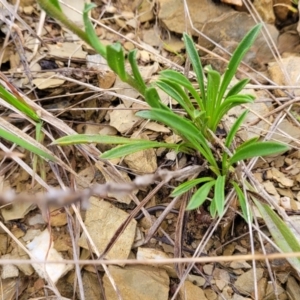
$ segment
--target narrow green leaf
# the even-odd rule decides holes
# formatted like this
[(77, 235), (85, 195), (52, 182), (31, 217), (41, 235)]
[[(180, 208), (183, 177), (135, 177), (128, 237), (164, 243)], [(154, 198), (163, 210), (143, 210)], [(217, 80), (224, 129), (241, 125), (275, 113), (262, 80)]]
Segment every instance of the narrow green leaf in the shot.
[(236, 134), (244, 120), (248, 113), (248, 110), (245, 110), (237, 119), (234, 123), (229, 131), (225, 141), (225, 145), (228, 149), (230, 147), (233, 140)]
[(214, 185), (215, 184), (215, 180), (212, 180), (202, 185), (193, 195), (186, 209), (188, 210), (192, 210), (197, 208), (203, 204), (207, 199), (207, 197), (210, 191)]
[(243, 79), (236, 83), (228, 92), (225, 97), (226, 98), (231, 96), (236, 95), (241, 91), (243, 90), (243, 88), (247, 85), (250, 80), (246, 78), (244, 79)]
[(169, 111), (171, 111), (167, 106), (162, 103), (159, 95), (157, 91), (154, 87), (148, 87), (150, 88), (146, 88), (145, 93), (145, 99), (147, 103), (150, 107), (164, 110)]
[(199, 151), (208, 161), (212, 166), (218, 167), (214, 157), (211, 150), (208, 145), (206, 140), (202, 134), (192, 122), (185, 118), (179, 116), (173, 112), (170, 112), (159, 109), (153, 109), (149, 111), (139, 111), (136, 115), (144, 118), (158, 121), (168, 126), (180, 134), (184, 138), (190, 142), (193, 145), (194, 149)]
[(221, 105), (216, 107), (216, 113), (213, 121), (214, 121), (213, 125), (211, 126), (211, 130), (215, 132), (216, 129), (220, 122), (220, 121), (229, 110), (233, 108), (242, 104), (251, 103), (253, 103), (254, 99), (253, 96), (249, 95), (234, 95), (236, 96), (231, 96), (225, 99)]
[[(262, 203), (253, 197), (253, 199), (260, 212), (260, 213), (266, 224), (275, 242), (280, 249), (285, 253), (300, 252), (300, 245), (298, 240), (285, 222), (281, 219), (279, 217), (267, 204)], [(293, 267), (300, 273), (300, 258), (286, 258)]]
[[(248, 222), (249, 219), (248, 214), (246, 202), (246, 200), (245, 196), (243, 192), (236, 182), (233, 181), (231, 182), (236, 192), (238, 198), (242, 213), (242, 215), (246, 222)], [(251, 211), (249, 211), (250, 217), (251, 223), (253, 218)]]
[(107, 46), (107, 62), (109, 67), (119, 76), (122, 81), (126, 81), (127, 77), (127, 76), (125, 68), (125, 61), (123, 49), (120, 43), (114, 43), (114, 44)]
[(208, 71), (207, 82), (207, 97), (205, 109), (206, 112), (206, 116), (208, 120), (208, 128), (211, 128), (211, 124), (215, 123), (214, 122), (214, 118), (217, 113), (217, 106), (216, 108), (217, 102), (217, 95), (219, 88), (221, 78), (220, 74), (216, 71), (215, 71), (210, 68)]
[(191, 83), (185, 76), (180, 73), (173, 70), (165, 70), (160, 72), (160, 76), (159, 80), (161, 80), (168, 79), (168, 80), (176, 83), (182, 86), (189, 91), (198, 104), (201, 111), (205, 111), (204, 106), (202, 100), (199, 95), (197, 91)]
[(97, 6), (93, 3), (85, 4), (85, 5), (83, 13), (83, 17), (85, 28), (85, 32), (90, 44), (100, 55), (106, 59), (107, 58), (106, 47), (105, 45), (100, 42), (98, 37), (90, 20), (88, 14), (90, 10)]
[(172, 194), (171, 195), (172, 197), (176, 197), (181, 195), (185, 193), (194, 187), (198, 184), (209, 181), (213, 180), (213, 178), (211, 177), (201, 177), (203, 178), (199, 178), (191, 180), (190, 180), (181, 184), (173, 190)]
[(121, 157), (140, 151), (152, 148), (158, 148), (160, 147), (173, 149), (177, 150), (180, 146), (176, 144), (163, 143), (151, 141), (140, 140), (140, 142), (136, 142), (119, 146), (107, 151), (100, 156), (101, 158), (106, 159), (112, 159)]
[[(142, 77), (137, 64), (136, 56), (137, 50), (135, 49), (128, 53), (128, 59), (131, 66), (133, 76), (136, 81), (140, 87), (141, 90), (145, 91), (146, 89), (146, 85)], [(145, 94), (143, 93), (142, 93), (143, 95)]]
[(52, 145), (58, 145), (62, 146), (80, 144), (94, 143), (105, 144), (128, 144), (139, 143), (142, 141), (150, 142), (147, 140), (137, 139), (133, 139), (115, 136), (92, 135), (83, 134), (77, 134), (75, 135), (65, 136), (58, 139), (53, 142)]
[(10, 104), (33, 120), (39, 123), (40, 119), (34, 110), (20, 97), (18, 97), (14, 95), (5, 89), (4, 88), (1, 84), (0, 87), (0, 97), (8, 103)]
[(1, 128), (0, 129), (0, 136), (5, 139), (16, 144), (21, 147), (43, 158), (44, 159), (55, 162), (56, 161), (55, 157), (46, 152), (23, 139), (13, 134), (8, 131)]
[(215, 201), (216, 209), (219, 216), (221, 216), (222, 215), (224, 211), (225, 201), (225, 184), (226, 176), (224, 175), (222, 176), (218, 176), (215, 182), (214, 193), (214, 197), (213, 201)]
[(259, 137), (254, 137), (244, 142), (240, 145), (239, 145), (238, 149), (240, 150), (244, 147), (248, 146), (248, 145), (257, 143), (259, 141)]
[(194, 108), (189, 98), (183, 90), (178, 84), (166, 79), (163, 79), (156, 82), (156, 85), (173, 99), (178, 102), (181, 106), (188, 114), (192, 119), (193, 116), (193, 112)]
[(246, 35), (240, 43), (234, 52), (231, 58), (226, 71), (223, 77), (223, 78), (219, 92), (219, 98), (218, 102), (220, 103), (223, 96), (233, 77), (236, 73), (238, 67), (244, 57), (246, 53), (250, 48), (254, 42), (261, 29), (262, 25), (263, 24), (258, 24), (252, 28)]
[(48, 0), (51, 4), (52, 5), (58, 9), (58, 10), (62, 12), (62, 10), (60, 6), (60, 4), (58, 0)]
[(183, 37), (186, 49), (186, 51), (193, 67), (193, 71), (196, 73), (197, 79), (199, 86), (203, 103), (207, 102), (206, 101), (206, 96), (204, 83), (205, 79), (202, 66), (197, 50), (191, 37), (185, 33), (184, 32)]
[(209, 207), (209, 211), (212, 218), (213, 219), (216, 217), (217, 213), (217, 208), (215, 199), (213, 199)]
[(237, 148), (235, 153), (230, 159), (230, 164), (236, 163), (237, 161), (244, 160), (249, 158), (262, 156), (271, 155), (289, 150), (289, 147), (280, 143), (274, 142), (255, 142), (257, 143), (252, 143), (245, 146), (241, 148)]

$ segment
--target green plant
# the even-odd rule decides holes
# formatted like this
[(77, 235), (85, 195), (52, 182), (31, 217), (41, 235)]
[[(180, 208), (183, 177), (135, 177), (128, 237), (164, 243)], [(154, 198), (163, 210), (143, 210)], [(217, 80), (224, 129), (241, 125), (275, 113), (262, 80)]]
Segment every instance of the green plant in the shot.
[[(89, 135), (79, 135), (63, 137), (55, 141), (55, 144), (64, 145), (86, 143), (96, 143), (117, 144), (118, 146), (102, 154), (101, 158), (110, 159), (127, 155), (134, 152), (150, 148), (162, 147), (174, 149), (183, 152), (202, 156), (208, 163), (211, 175), (185, 182), (173, 191), (172, 196), (178, 196), (192, 189), (197, 188), (188, 205), (187, 209), (194, 209), (202, 205), (212, 190), (213, 199), (210, 205), (211, 216), (223, 215), (225, 204), (225, 192), (228, 188), (233, 187), (239, 200), (244, 217), (249, 221), (244, 194), (239, 186), (239, 179), (234, 176), (235, 166), (238, 162), (254, 157), (267, 155), (285, 151), (289, 148), (279, 143), (271, 142), (262, 142), (257, 139), (252, 139), (243, 143), (235, 149), (231, 146), (235, 136), (246, 116), (247, 111), (241, 114), (231, 128), (225, 140), (223, 151), (220, 159), (214, 150), (214, 135), (224, 115), (234, 106), (254, 102), (254, 97), (250, 95), (239, 94), (248, 82), (245, 78), (228, 90), (230, 83), (236, 72), (238, 67), (244, 56), (253, 43), (260, 30), (261, 25), (255, 26), (245, 37), (235, 51), (223, 76), (211, 68), (207, 70), (207, 79), (204, 74), (202, 65), (192, 39), (184, 33), (184, 41), (187, 53), (196, 74), (199, 92), (185, 76), (178, 72), (170, 70), (163, 71), (155, 85), (147, 86), (141, 76), (135, 57), (135, 51), (128, 52), (128, 60), (132, 70), (132, 75), (127, 73), (125, 67), (125, 58), (122, 47), (118, 43), (105, 47), (99, 40), (88, 17), (88, 12), (94, 5), (86, 5), (83, 15), (85, 27), (85, 32), (68, 20), (61, 10), (57, 0), (38, 0), (43, 9), (50, 15), (58, 20), (88, 43), (107, 60), (108, 66), (123, 80), (139, 91), (151, 108), (137, 113), (138, 116), (160, 122), (166, 125), (182, 137), (183, 141), (178, 144), (169, 144), (137, 139), (128, 139), (120, 137)], [(162, 103), (157, 91), (157, 87), (169, 94), (186, 111), (186, 116), (180, 116)]]

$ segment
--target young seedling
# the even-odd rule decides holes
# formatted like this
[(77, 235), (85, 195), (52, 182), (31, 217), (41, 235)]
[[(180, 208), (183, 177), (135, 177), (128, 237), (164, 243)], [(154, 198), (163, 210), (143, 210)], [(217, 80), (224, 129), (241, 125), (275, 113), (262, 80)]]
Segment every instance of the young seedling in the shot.
[[(221, 154), (221, 161), (213, 149), (214, 135), (224, 115), (235, 106), (254, 102), (254, 96), (240, 93), (249, 81), (248, 79), (241, 80), (231, 88), (228, 88), (244, 56), (252, 45), (260, 30), (262, 25), (257, 25), (248, 32), (233, 54), (231, 59), (223, 76), (218, 72), (209, 67), (207, 71), (207, 78), (205, 77), (201, 61), (192, 38), (185, 33), (183, 37), (188, 57), (196, 75), (199, 90), (194, 87), (187, 77), (178, 72), (171, 70), (162, 71), (158, 80), (152, 86), (147, 86), (139, 71), (134, 51), (129, 52), (128, 59), (133, 75), (127, 73), (125, 66), (125, 58), (123, 48), (117, 43), (106, 47), (100, 42), (88, 17), (88, 12), (93, 6), (92, 4), (86, 5), (83, 15), (85, 31), (81, 30), (64, 15), (57, 0), (37, 0), (43, 9), (52, 17), (56, 18), (90, 45), (107, 60), (108, 66), (124, 81), (140, 92), (152, 109), (138, 112), (138, 116), (163, 123), (183, 138), (181, 143), (171, 144), (145, 140), (106, 136), (92, 135), (80, 135), (63, 137), (55, 141), (55, 144), (64, 145), (86, 143), (96, 143), (117, 144), (118, 146), (102, 154), (101, 158), (110, 159), (127, 155), (131, 153), (151, 148), (162, 147), (200, 156), (206, 160), (212, 174), (208, 176), (185, 182), (179, 186), (173, 191), (172, 196), (178, 196), (196, 187), (196, 190), (189, 202), (187, 209), (195, 209), (204, 203), (210, 193), (213, 195), (210, 210), (212, 216), (223, 215), (225, 206), (225, 193), (228, 188), (233, 187), (239, 200), (244, 217), (249, 220), (247, 213), (244, 195), (240, 187), (240, 182), (232, 174), (237, 163), (253, 157), (268, 155), (286, 151), (289, 147), (275, 142), (262, 142), (257, 139), (252, 139), (243, 143), (235, 149), (231, 146), (235, 136), (246, 116), (247, 111), (241, 114), (230, 129), (225, 140), (224, 150)], [(161, 102), (157, 89), (161, 89), (174, 99), (186, 111), (186, 116), (179, 115)]]

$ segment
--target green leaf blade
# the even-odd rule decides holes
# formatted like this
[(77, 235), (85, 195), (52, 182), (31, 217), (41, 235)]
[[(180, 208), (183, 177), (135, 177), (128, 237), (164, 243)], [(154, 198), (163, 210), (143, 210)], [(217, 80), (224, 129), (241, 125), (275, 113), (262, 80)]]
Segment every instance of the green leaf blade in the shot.
[(262, 25), (263, 24), (258, 24), (252, 28), (246, 35), (240, 43), (234, 52), (231, 58), (226, 71), (223, 78), (220, 89), (219, 94), (219, 104), (224, 95), (227, 88), (236, 72), (239, 65), (244, 57), (246, 53), (250, 48), (254, 42), (261, 29)]
[(144, 95), (146, 89), (146, 85), (142, 77), (137, 64), (136, 55), (137, 51), (136, 49), (131, 51), (128, 54), (128, 59), (131, 66), (133, 76), (140, 88), (138, 89), (141, 90), (143, 95)]
[(85, 4), (85, 5), (83, 13), (83, 19), (85, 27), (86, 38), (88, 39), (90, 44), (100, 55), (106, 59), (107, 58), (106, 51), (106, 46), (105, 46), (100, 42), (98, 37), (90, 20), (88, 15), (89, 11), (95, 7), (97, 6), (94, 3)]
[(193, 41), (191, 37), (185, 33), (184, 32), (183, 37), (186, 48), (187, 53), (193, 67), (193, 69), (196, 74), (197, 79), (199, 86), (203, 103), (207, 102), (206, 101), (206, 96), (204, 83), (205, 79), (203, 69), (198, 53), (196, 49)]
[(42, 149), (37, 147), (31, 143), (27, 141), (4, 129), (0, 128), (0, 136), (5, 139), (11, 142), (16, 144), (21, 147), (41, 157), (46, 160), (56, 162), (57, 160), (56, 158), (47, 152), (42, 150)]
[(207, 197), (210, 191), (214, 185), (215, 184), (215, 180), (212, 180), (202, 185), (194, 194), (191, 198), (191, 199), (186, 209), (188, 210), (192, 210), (197, 208), (203, 204), (207, 199)]
[(109, 45), (106, 50), (107, 54), (107, 62), (109, 67), (119, 76), (122, 81), (126, 81), (127, 80), (127, 76), (125, 68), (125, 61), (123, 49), (120, 43), (114, 43), (116, 44)]
[(217, 212), (219, 216), (222, 216), (224, 211), (225, 205), (225, 184), (226, 176), (224, 175), (220, 176), (218, 176), (215, 182), (214, 189), (214, 195), (213, 202), (215, 203), (216, 209)]
[(290, 149), (289, 148), (289, 147), (280, 143), (274, 142), (255, 142), (257, 143), (252, 143), (240, 148), (237, 148), (235, 153), (230, 159), (230, 163), (231, 165), (239, 161), (255, 157), (270, 155), (276, 154), (278, 153), (285, 152)]
[[(279, 218), (277, 214), (267, 205), (259, 202), (257, 199), (253, 198), (255, 204), (258, 208), (260, 213), (264, 220), (275, 242), (281, 250), (285, 253), (300, 252), (300, 246), (299, 241), (288, 226), (283, 220)], [(300, 273), (300, 258), (287, 258), (290, 264)]]
[(176, 197), (181, 195), (187, 192), (193, 188), (198, 184), (209, 181), (213, 180), (213, 178), (211, 177), (201, 177), (203, 178), (199, 178), (191, 180), (190, 180), (181, 184), (173, 190), (172, 194), (171, 195), (172, 197)]
[(137, 152), (149, 149), (158, 148), (160, 147), (165, 148), (169, 148), (177, 150), (180, 147), (176, 144), (173, 144), (163, 143), (151, 141), (144, 140), (140, 140), (140, 142), (136, 142), (119, 146), (105, 152), (101, 155), (100, 154), (100, 158), (105, 159), (112, 159), (126, 156), (131, 154)]
[(250, 210), (248, 214), (247, 206), (246, 201), (246, 200), (245, 196), (243, 192), (236, 182), (231, 182), (234, 188), (238, 198), (242, 213), (242, 215), (246, 222), (248, 223), (248, 221), (252, 222), (253, 217)]

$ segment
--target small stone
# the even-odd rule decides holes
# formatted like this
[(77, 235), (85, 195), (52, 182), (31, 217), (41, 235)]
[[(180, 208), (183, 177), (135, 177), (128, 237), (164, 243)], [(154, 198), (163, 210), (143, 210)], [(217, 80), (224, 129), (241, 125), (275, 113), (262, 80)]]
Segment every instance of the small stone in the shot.
[(230, 267), (233, 269), (250, 269), (251, 267), (252, 266), (245, 261), (234, 261), (230, 263)]
[(39, 224), (45, 224), (45, 220), (43, 218), (41, 214), (37, 214), (34, 216), (29, 218), (28, 223), (31, 227), (32, 226)]
[(196, 299), (207, 300), (207, 299), (203, 290), (197, 286), (188, 281), (187, 280), (181, 288), (179, 294), (179, 299), (182, 300), (191, 300)]
[[(254, 281), (253, 271), (252, 269), (239, 276), (234, 285), (237, 290), (242, 294), (248, 295), (249, 294), (254, 290), (254, 284), (256, 284)], [(263, 269), (261, 268), (257, 268), (256, 271), (256, 278), (258, 282), (262, 277), (263, 275)]]
[(208, 275), (212, 275), (214, 266), (210, 264), (206, 264), (208, 265), (204, 265), (203, 268), (204, 273)]
[(299, 298), (300, 293), (300, 289), (299, 285), (294, 278), (295, 277), (290, 276), (287, 281), (287, 283), (286, 290), (289, 297), (289, 299), (294, 300), (298, 300)]

